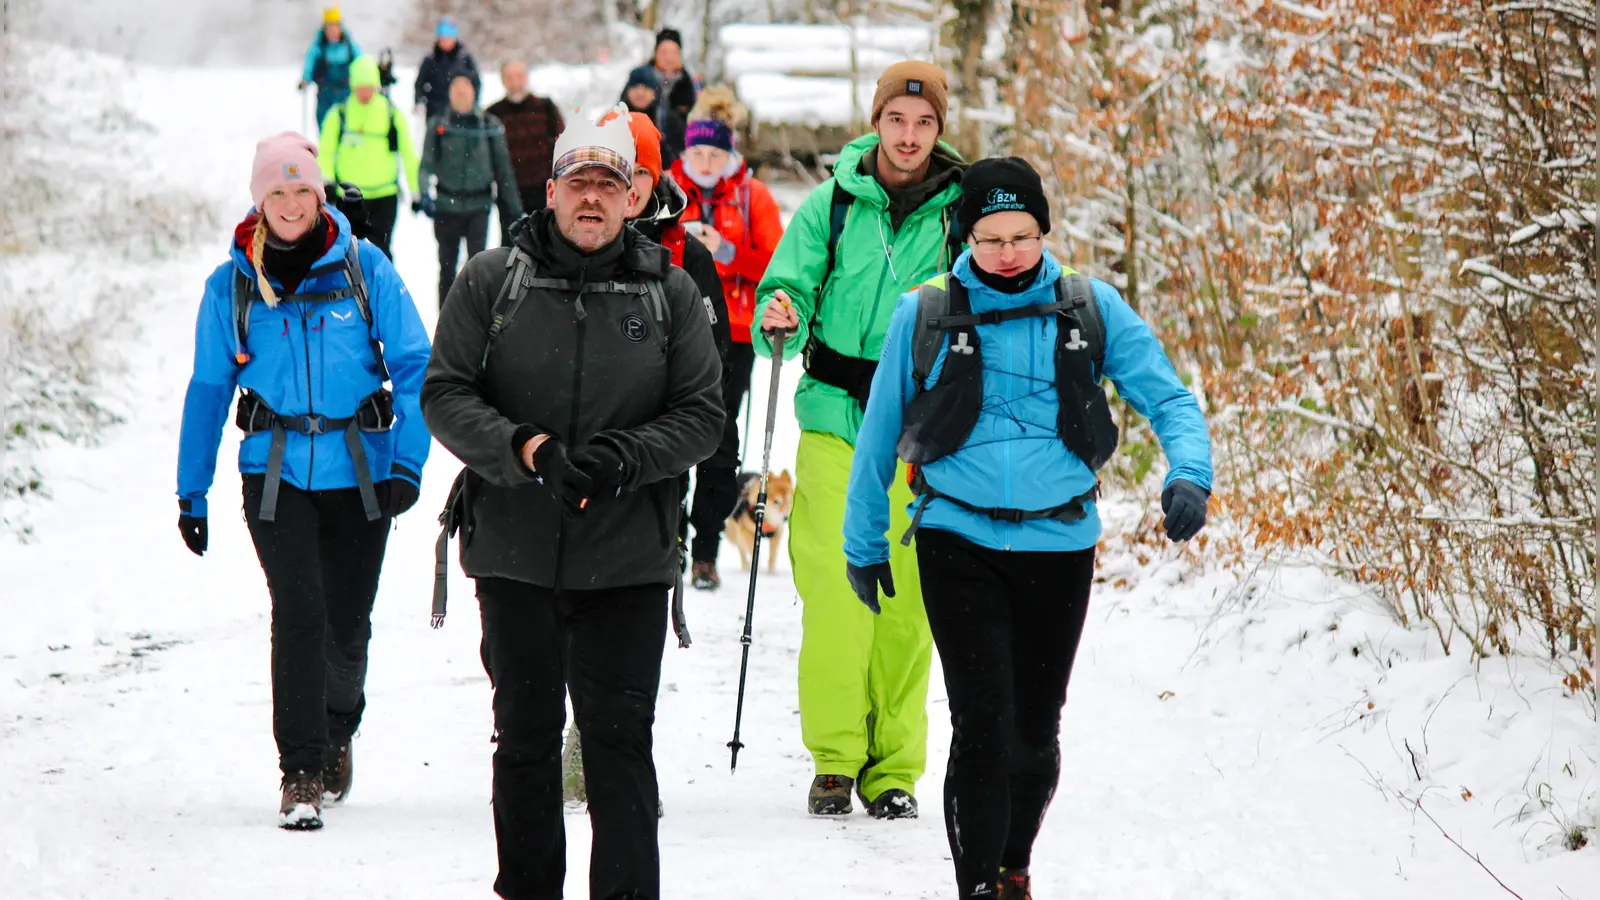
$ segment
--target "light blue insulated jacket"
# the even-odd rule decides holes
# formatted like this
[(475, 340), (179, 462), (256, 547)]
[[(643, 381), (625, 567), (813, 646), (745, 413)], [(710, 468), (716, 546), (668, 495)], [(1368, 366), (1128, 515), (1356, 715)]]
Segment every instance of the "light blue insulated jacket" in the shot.
[[(242, 225), (234, 238), (230, 259), (207, 279), (196, 328), (194, 369), (185, 399), (178, 462), (178, 497), (191, 503), (191, 516), (207, 516), (206, 495), (214, 480), (220, 438), (231, 417), (231, 404), (237, 389), (253, 390), (279, 415), (318, 415), (339, 419), (354, 415), (359, 403), (382, 385), (369, 341), (369, 329), (352, 297), (330, 302), (308, 302), (296, 298), (345, 288), (344, 260), (353, 238), (347, 218), (329, 206), (323, 208), (338, 234), (294, 294), (283, 294), (274, 308), (257, 299), (252, 305), (246, 349), (252, 358), (242, 367), (236, 361), (233, 285), (235, 270), (255, 281), (256, 271), (243, 250), (249, 229)], [(381, 342), (393, 389), (395, 421), (389, 432), (360, 434), (375, 483), (398, 476), (418, 484), (432, 442), (420, 410), (419, 394), (431, 350), (428, 334), (410, 295), (389, 259), (376, 246), (361, 240), (358, 251), (373, 317), (370, 334)], [(342, 432), (312, 435), (289, 431), (281, 478), (302, 491), (356, 488), (357, 475)], [(271, 433), (265, 432), (244, 438), (238, 454), (241, 473), (266, 473)]]
[[(1091, 491), (1097, 476), (1063, 444), (1057, 432), (1056, 316), (1039, 316), (977, 326), (983, 360), (983, 405), (973, 432), (958, 450), (921, 468), (927, 483), (939, 492), (983, 508), (1048, 509)], [(1198, 403), (1179, 378), (1153, 332), (1109, 284), (1095, 279), (1092, 287), (1106, 328), (1104, 373), (1127, 403), (1150, 420), (1171, 465), (1166, 482), (1182, 478), (1210, 491), (1213, 475), (1208, 431)], [(912, 342), (919, 293), (913, 291), (901, 296), (890, 323), (855, 448), (844, 525), (844, 548), (849, 562), (862, 567), (889, 559), (889, 516), (887, 489), (894, 474), (904, 409), (914, 396)], [(1084, 519), (1071, 523), (1048, 519), (1005, 523), (934, 498), (929, 502), (919, 527), (950, 531), (985, 548), (1020, 551), (1078, 551), (1096, 545), (1102, 525), (1092, 502)], [(993, 290), (975, 277), (969, 251), (959, 258), (952, 273), (967, 289), (973, 313), (1052, 303), (1062, 267), (1047, 252), (1040, 275), (1031, 289), (1012, 295)], [(936, 382), (948, 350), (942, 347), (929, 381)]]

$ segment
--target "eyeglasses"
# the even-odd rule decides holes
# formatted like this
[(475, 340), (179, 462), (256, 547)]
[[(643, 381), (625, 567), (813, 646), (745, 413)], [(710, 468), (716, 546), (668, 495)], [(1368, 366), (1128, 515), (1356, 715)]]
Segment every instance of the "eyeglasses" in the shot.
[(1042, 244), (1042, 235), (1032, 235), (1007, 240), (989, 239), (975, 240), (971, 241), (971, 246), (975, 254), (987, 256), (997, 255), (1008, 247), (1018, 252), (1027, 253), (1038, 249)]

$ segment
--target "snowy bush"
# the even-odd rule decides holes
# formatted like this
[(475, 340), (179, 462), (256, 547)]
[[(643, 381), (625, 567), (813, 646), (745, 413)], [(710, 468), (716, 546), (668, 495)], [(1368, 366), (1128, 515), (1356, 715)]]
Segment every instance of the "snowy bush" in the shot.
[(1394, 4), (1381, 0), (1303, 3), (1208, 0), (1181, 4), (1154, 1), (1098, 4), (1028, 3), (1029, 24), (1010, 35), (1020, 75), (1006, 84), (1015, 113), (1014, 149), (1054, 170), (1066, 256), (1110, 277), (1198, 378), (1210, 408), (1219, 460), (1218, 500), (1242, 532), (1233, 554), (1275, 547), (1299, 550), (1375, 590), (1400, 621), (1429, 628), (1447, 653), (1465, 647), (1475, 658), (1525, 651), (1557, 662), (1573, 694), (1592, 687), (1595, 623), (1585, 609), (1596, 581), (1596, 288), (1593, 58), (1597, 48), (1593, 7), (1557, 0), (1486, 6), (1455, 0)]

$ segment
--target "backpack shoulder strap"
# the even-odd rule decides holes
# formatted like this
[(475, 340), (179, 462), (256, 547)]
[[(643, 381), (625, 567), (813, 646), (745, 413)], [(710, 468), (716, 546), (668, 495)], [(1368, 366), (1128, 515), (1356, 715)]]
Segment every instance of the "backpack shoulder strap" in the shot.
[(391, 379), (384, 359), (381, 342), (373, 334), (374, 317), (371, 307), (368, 289), (360, 258), (360, 240), (352, 237), (346, 256), (346, 274), (352, 297), (364, 322), (367, 326), (370, 346), (380, 379), (385, 382)]
[(946, 224), (946, 240), (945, 244), (946, 258), (944, 265), (949, 269), (953, 269), (965, 246), (965, 240), (963, 232), (958, 222), (957, 211), (955, 205), (945, 206), (944, 216)]
[(837, 247), (842, 236), (850, 208), (854, 201), (853, 196), (838, 182), (836, 177), (833, 189), (830, 210), (830, 228), (827, 246), (827, 264), (823, 279), (824, 283), (830, 278), (836, 265)]
[(1067, 307), (1062, 313), (1063, 319), (1058, 325), (1058, 360), (1062, 359), (1064, 351), (1087, 351), (1090, 363), (1089, 378), (1097, 384), (1103, 374), (1105, 351), (1105, 328), (1094, 293), (1091, 279), (1081, 274), (1074, 273), (1060, 278), (1057, 284), (1058, 297)]
[(491, 351), (522, 303), (536, 274), (535, 261), (519, 247), (513, 245), (506, 261), (507, 275), (491, 309), (491, 323), (482, 355), (478, 372), (480, 379), (486, 370)]
[(256, 284), (235, 265), (233, 276), (233, 288), (232, 295), (234, 310), (234, 322), (236, 361), (241, 366), (248, 362), (249, 355), (246, 349), (250, 322), (251, 307), (257, 295)]
[(914, 384), (918, 391), (922, 391), (938, 357), (940, 349), (946, 338), (945, 329), (938, 326), (939, 321), (950, 314), (955, 298), (951, 294), (961, 291), (960, 304), (965, 307), (965, 290), (958, 280), (946, 273), (934, 277), (919, 288), (918, 309), (912, 332), (912, 356)]

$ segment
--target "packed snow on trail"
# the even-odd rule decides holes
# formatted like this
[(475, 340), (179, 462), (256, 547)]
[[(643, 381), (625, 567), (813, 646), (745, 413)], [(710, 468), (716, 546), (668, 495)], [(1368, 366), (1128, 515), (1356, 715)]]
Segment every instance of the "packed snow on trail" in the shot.
[[(62, 207), (148, 241), (107, 252), (96, 232), (73, 233), (0, 260), (8, 286), (96, 333), (97, 397), (121, 421), (81, 446), (42, 435), (25, 452), (44, 492), (5, 504), (10, 529), (0, 555), (0, 896), (17, 900), (87, 898), (488, 897), (496, 866), (490, 803), (490, 710), (471, 584), (452, 566), (453, 609), (442, 631), (428, 629), (436, 512), (459, 464), (435, 445), (417, 508), (397, 522), (377, 601), (366, 712), (352, 797), (313, 835), (275, 828), (278, 777), (271, 728), (267, 590), (242, 520), (232, 514), (234, 428), (222, 448), (209, 554), (190, 556), (174, 531), (173, 470), (198, 297), (249, 203), (246, 188), (256, 139), (300, 124), (295, 67), (190, 69), (135, 65), (42, 43), (20, 43), (41, 93), (0, 116), (35, 158), (55, 158), (75, 176)], [(1600, 848), (1565, 849), (1600, 817), (1600, 742), (1593, 723), (1538, 660), (1443, 657), (1431, 635), (1400, 629), (1366, 596), (1326, 573), (1292, 566), (1220, 573), (1170, 549), (1158, 556), (1106, 553), (1062, 722), (1063, 777), (1034, 854), (1034, 896), (1112, 900), (1502, 897), (1494, 876), (1525, 898), (1600, 900)], [(759, 580), (739, 771), (727, 769), (747, 583), (732, 549), (723, 549), (721, 591), (688, 595), (693, 649), (668, 648), (656, 730), (664, 894), (671, 897), (948, 898), (952, 873), (940, 809), (949, 720), (938, 671), (930, 697), (930, 771), (920, 785), (917, 821), (815, 820), (804, 813), (812, 763), (800, 740), (795, 676), (801, 617), (787, 557)], [(403, 211), (394, 242), (397, 265), (433, 327), (434, 244), (428, 223)], [(613, 91), (621, 72), (536, 69), (533, 85), (571, 103)], [(798, 437), (789, 405), (799, 365), (784, 366), (773, 466), (792, 467)], [(152, 218), (140, 204), (87, 202), (101, 193), (194, 200), (178, 227)], [(587, 816), (569, 815), (569, 896), (586, 896)], [(1139, 527), (1144, 510), (1115, 500), (1105, 505), (1109, 529)], [(762, 422), (769, 368), (756, 365), (754, 422)], [(103, 323), (81, 300), (90, 291), (116, 313)]]

